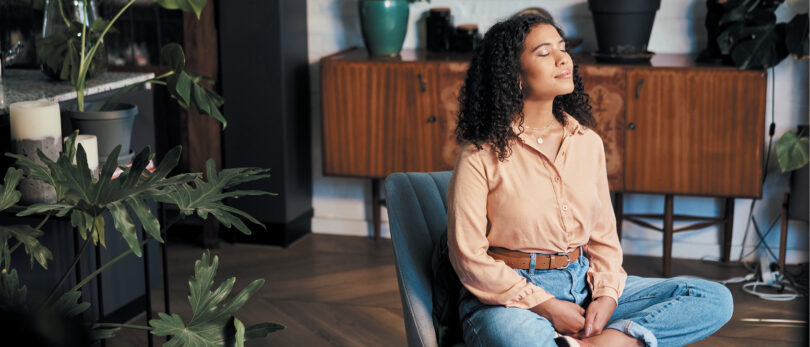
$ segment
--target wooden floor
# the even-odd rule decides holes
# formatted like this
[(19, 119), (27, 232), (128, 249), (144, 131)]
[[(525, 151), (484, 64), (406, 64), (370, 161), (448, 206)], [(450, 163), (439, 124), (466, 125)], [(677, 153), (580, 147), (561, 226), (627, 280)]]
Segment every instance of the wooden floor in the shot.
[[(248, 342), (252, 346), (406, 346), (406, 338), (396, 279), (391, 240), (374, 241), (366, 238), (325, 235), (308, 235), (287, 248), (225, 243), (213, 252), (220, 257), (217, 285), (224, 278), (236, 276), (235, 292), (257, 277), (269, 281), (236, 315), (247, 325), (267, 321), (282, 322), (287, 328), (264, 339)], [(808, 299), (802, 298), (787, 302), (766, 301), (742, 292), (739, 284), (729, 286), (735, 298), (735, 312), (731, 321), (712, 336), (691, 346), (808, 346), (808, 324), (767, 324), (742, 322), (744, 318), (775, 318), (808, 321)], [(193, 262), (203, 252), (200, 248), (187, 244), (169, 244), (169, 263), (172, 311), (181, 315), (187, 323), (191, 316), (187, 299), (188, 279), (193, 271)], [(747, 274), (742, 266), (675, 259), (673, 263), (673, 274), (700, 276), (711, 279), (723, 279)], [(631, 274), (643, 276), (657, 276), (661, 263), (658, 258), (626, 256), (625, 269)], [(127, 330), (109, 342), (107, 346), (147, 346), (144, 332)], [(153, 293), (155, 310), (163, 311), (162, 290), (157, 288)], [(144, 325), (142, 315), (132, 322)], [(156, 338), (156, 345), (160, 345), (164, 339)]]

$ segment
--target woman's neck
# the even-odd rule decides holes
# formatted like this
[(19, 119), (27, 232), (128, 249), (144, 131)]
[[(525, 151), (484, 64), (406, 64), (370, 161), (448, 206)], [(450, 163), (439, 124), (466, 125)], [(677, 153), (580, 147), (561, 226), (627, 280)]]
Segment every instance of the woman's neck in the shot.
[(553, 99), (549, 100), (532, 100), (528, 99), (524, 101), (524, 105), (523, 109), (524, 119), (523, 125), (528, 127), (539, 128), (547, 126), (550, 123), (555, 120), (553, 112)]

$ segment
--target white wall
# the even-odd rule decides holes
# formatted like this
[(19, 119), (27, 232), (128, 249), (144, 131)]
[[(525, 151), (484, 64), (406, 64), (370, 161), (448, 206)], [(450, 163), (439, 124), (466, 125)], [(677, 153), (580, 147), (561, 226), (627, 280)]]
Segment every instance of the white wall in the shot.
[[(313, 232), (363, 236), (371, 234), (371, 185), (370, 180), (323, 177), (322, 172), (319, 58), (352, 46), (363, 46), (357, 11), (357, 0), (308, 0), (309, 54), (311, 70), (314, 205)], [(562, 24), (568, 36), (585, 38), (581, 50), (589, 52), (596, 49), (595, 33), (586, 0), (508, 0), (434, 0), (430, 3), (416, 3), (411, 6), (410, 26), (405, 42), (405, 48), (425, 47), (416, 22), (430, 7), (450, 7), (456, 24), (476, 23), (483, 33), (494, 23), (526, 7), (544, 7)], [(704, 25), (705, 13), (705, 0), (665, 0), (657, 14), (649, 45), (649, 50), (660, 53), (695, 53), (705, 47), (706, 35)], [(776, 134), (774, 143), (784, 131), (795, 128), (797, 124), (808, 123), (808, 61), (785, 59), (775, 70), (775, 112)], [(721, 251), (722, 229), (714, 227), (674, 235), (673, 256), (683, 258), (718, 258)], [(788, 176), (780, 173), (773, 154), (762, 199), (755, 204), (754, 215), (762, 229), (778, 216), (783, 192), (789, 191)], [(662, 234), (624, 222), (622, 246), (627, 254), (658, 255), (662, 254)], [(675, 214), (718, 216), (723, 212), (723, 200), (713, 198), (675, 197)], [(787, 261), (794, 263), (808, 261), (808, 227), (806, 223), (792, 221), (789, 225)], [(625, 194), (624, 213), (663, 213), (664, 197), (655, 195)], [(740, 254), (751, 200), (737, 199), (735, 206), (732, 260)], [(770, 96), (773, 86), (769, 76), (767, 102), (766, 133), (770, 122), (770, 111), (774, 103)], [(766, 240), (776, 253), (778, 245), (778, 222)], [(782, 22), (793, 17), (793, 10), (783, 5), (776, 14)], [(752, 227), (746, 245), (746, 252), (754, 247), (758, 240)], [(383, 236), (388, 237), (388, 226), (383, 224)], [(382, 217), (386, 221), (387, 213), (383, 208)], [(650, 221), (660, 226), (661, 221)]]

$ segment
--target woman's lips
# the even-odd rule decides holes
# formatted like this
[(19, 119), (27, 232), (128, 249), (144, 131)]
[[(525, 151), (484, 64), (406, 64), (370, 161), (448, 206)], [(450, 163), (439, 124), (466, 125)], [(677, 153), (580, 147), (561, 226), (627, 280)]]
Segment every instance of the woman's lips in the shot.
[(571, 70), (565, 70), (559, 74), (555, 76), (555, 78), (564, 79), (571, 78), (572, 76)]

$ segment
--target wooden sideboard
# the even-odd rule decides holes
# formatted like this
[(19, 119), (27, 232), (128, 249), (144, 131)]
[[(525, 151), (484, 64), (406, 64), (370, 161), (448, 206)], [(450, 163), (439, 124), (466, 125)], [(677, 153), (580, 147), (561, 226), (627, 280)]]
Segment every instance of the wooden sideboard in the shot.
[[(588, 55), (574, 56), (591, 102), (598, 125), (596, 129), (605, 144), (610, 187), (613, 192), (653, 193), (667, 195), (664, 215), (633, 215), (621, 213), (621, 193), (616, 202), (617, 216), (648, 227), (654, 227), (640, 219), (664, 218), (665, 248), (665, 260), (671, 251), (671, 233), (717, 224), (726, 224), (724, 259), (728, 260), (734, 197), (761, 198), (765, 114), (766, 76), (764, 71), (742, 71), (727, 66), (695, 64), (693, 56), (658, 54), (647, 64), (618, 65), (597, 63)], [(323, 128), (323, 175), (373, 178), (377, 200), (379, 180), (394, 172), (452, 170), (458, 151), (454, 131), (458, 109), (458, 92), (464, 81), (470, 56), (463, 54), (445, 54), (405, 49), (398, 58), (370, 58), (363, 49), (351, 49), (321, 59), (321, 84)], [(672, 213), (672, 195), (710, 196), (727, 198), (725, 215), (721, 218), (677, 216)], [(695, 226), (673, 230), (672, 221), (681, 219), (700, 220)]]

